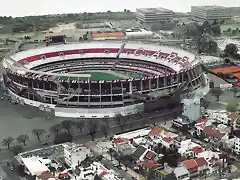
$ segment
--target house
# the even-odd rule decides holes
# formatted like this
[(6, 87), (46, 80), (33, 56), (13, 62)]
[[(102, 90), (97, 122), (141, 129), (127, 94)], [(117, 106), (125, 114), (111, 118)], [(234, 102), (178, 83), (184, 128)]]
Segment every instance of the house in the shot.
[(134, 152), (135, 149), (128, 141), (126, 142), (119, 143), (115, 145), (116, 149), (116, 150), (119, 154), (123, 156), (128, 155), (132, 155), (133, 151)]
[(148, 171), (154, 167), (158, 167), (162, 166), (162, 165), (152, 160), (145, 159), (144, 161), (140, 163), (143, 168), (144, 169)]
[(202, 132), (204, 135), (208, 137), (211, 142), (219, 142), (225, 135), (225, 134), (220, 132), (219, 130), (215, 129), (211, 126), (207, 126), (209, 127), (205, 127)]
[(190, 179), (196, 178), (198, 175), (198, 165), (195, 160), (191, 159), (192, 160), (187, 160), (183, 162), (184, 165), (187, 170), (189, 171), (190, 175)]
[(176, 167), (174, 170), (174, 173), (177, 179), (178, 180), (189, 180), (190, 179), (190, 175), (189, 171), (184, 167), (186, 166), (178, 166), (180, 167)]
[(192, 149), (192, 150), (194, 154), (195, 157), (197, 157), (200, 152), (201, 154), (204, 150), (202, 147), (198, 146), (197, 146)]
[(163, 130), (163, 129), (159, 127), (156, 127), (149, 132), (149, 136), (154, 136), (160, 134)]
[(169, 167), (163, 166), (165, 167), (155, 167), (150, 170), (147, 178), (149, 180), (160, 180), (158, 179), (165, 180), (177, 180), (177, 179), (174, 173), (173, 174), (173, 169), (172, 169)]
[(203, 158), (205, 157), (201, 157), (196, 159), (195, 160), (198, 166), (198, 172), (199, 176), (203, 176), (209, 173), (208, 164), (208, 162)]
[(240, 116), (239, 114), (235, 113), (231, 113), (229, 116), (231, 120), (231, 124), (233, 125), (233, 124)]
[(162, 145), (166, 147), (166, 148), (170, 148), (170, 146), (174, 143), (173, 138), (169, 137), (163, 137), (161, 141)]
[(134, 159), (141, 161), (142, 161), (148, 151), (149, 150), (145, 147), (140, 145), (140, 147), (139, 145), (135, 151), (134, 151), (132, 155)]

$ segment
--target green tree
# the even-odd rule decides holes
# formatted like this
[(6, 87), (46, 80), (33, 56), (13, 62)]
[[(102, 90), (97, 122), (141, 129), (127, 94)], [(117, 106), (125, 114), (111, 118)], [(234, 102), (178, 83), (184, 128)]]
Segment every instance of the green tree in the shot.
[(47, 132), (43, 129), (33, 129), (32, 132), (32, 134), (36, 136), (39, 142), (40, 144), (41, 142), (41, 136)]
[(18, 155), (19, 153), (23, 152), (23, 147), (20, 145), (16, 145), (11, 148), (11, 153), (12, 151), (14, 155)]
[(234, 102), (230, 102), (232, 103), (228, 103), (226, 107), (226, 110), (230, 112), (236, 112), (238, 109), (238, 103)]
[(55, 133), (56, 134), (60, 133), (60, 132), (62, 129), (63, 128), (61, 124), (57, 124), (52, 126), (51, 126), (49, 130), (51, 132)]
[(82, 132), (84, 128), (85, 124), (85, 121), (81, 120), (77, 120), (79, 121), (75, 121), (74, 126), (76, 128), (80, 131), (78, 132)]
[(29, 136), (25, 134), (23, 135), (21, 135), (17, 137), (18, 144), (19, 143), (23, 143), (24, 146), (26, 146), (26, 142), (29, 140)]
[(231, 44), (227, 44), (224, 50), (224, 52), (227, 56), (231, 57), (235, 57), (236, 56), (238, 52), (238, 48), (236, 44), (230, 43)]
[(216, 88), (212, 88), (210, 91), (211, 94), (217, 98), (217, 100), (218, 102), (221, 95), (222, 93), (223, 95), (223, 92), (221, 88), (219, 87), (214, 87)]
[(235, 86), (233, 86), (232, 88), (233, 94), (234, 92), (234, 97), (236, 97), (236, 95), (239, 91), (239, 87)]
[(71, 133), (72, 128), (74, 124), (73, 123), (71, 120), (65, 120), (61, 122), (61, 126), (66, 130), (67, 130), (68, 133)]
[(88, 135), (89, 134), (91, 136), (92, 140), (93, 142), (98, 129), (98, 124), (99, 120), (95, 119), (89, 119), (87, 122)]
[(7, 147), (9, 151), (12, 144), (13, 144), (14, 140), (13, 138), (9, 136), (9, 137), (6, 138), (2, 140), (2, 145)]
[(121, 130), (122, 133), (124, 130), (125, 124), (126, 126), (127, 118), (123, 116), (119, 113), (120, 114), (116, 114), (115, 117), (117, 123)]
[(106, 139), (108, 136), (110, 127), (108, 126), (110, 125), (103, 123), (105, 124), (101, 124), (101, 129)]

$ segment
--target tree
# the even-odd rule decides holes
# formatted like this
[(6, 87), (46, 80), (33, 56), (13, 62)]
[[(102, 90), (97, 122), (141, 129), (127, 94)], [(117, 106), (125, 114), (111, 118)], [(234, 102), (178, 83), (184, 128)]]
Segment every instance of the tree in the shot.
[(13, 138), (9, 136), (9, 137), (6, 138), (2, 140), (2, 144), (3, 146), (7, 146), (8, 150), (10, 150), (10, 148), (13, 143), (14, 139)]
[(233, 86), (232, 88), (233, 94), (234, 92), (234, 97), (236, 97), (236, 95), (239, 91), (239, 87), (235, 86)]
[(126, 124), (127, 118), (123, 116), (120, 114), (116, 114), (115, 117), (116, 120), (118, 125), (119, 125), (119, 126), (121, 130), (122, 133), (124, 130), (124, 128)]
[(209, 99), (205, 98), (202, 98), (200, 102), (201, 102), (201, 106), (205, 108), (206, 109), (207, 109), (211, 102), (210, 103)]
[(224, 52), (227, 56), (231, 57), (235, 57), (236, 56), (238, 52), (238, 48), (236, 44), (230, 43), (231, 44), (227, 44), (224, 50)]
[(74, 125), (81, 133), (83, 130), (85, 125), (85, 121), (79, 120), (80, 121), (76, 121), (74, 124)]
[(63, 133), (56, 134), (54, 138), (54, 144), (59, 144), (68, 142), (72, 142), (73, 140), (73, 135), (72, 137), (71, 133), (65, 132), (61, 132)]
[(92, 140), (93, 142), (94, 140), (95, 134), (97, 133), (98, 127), (98, 120), (96, 119), (89, 119), (87, 123), (88, 134), (91, 136)]
[(33, 129), (32, 132), (32, 134), (36, 136), (39, 142), (40, 144), (41, 142), (41, 136), (47, 132), (43, 129)]
[(52, 126), (51, 126), (49, 130), (51, 131), (49, 132), (52, 132), (56, 134), (58, 134), (61, 130), (63, 128), (61, 124), (57, 124)]
[(14, 155), (18, 155), (19, 153), (23, 152), (23, 147), (20, 145), (16, 145), (12, 147), (11, 150), (12, 151)]
[(226, 110), (230, 112), (236, 112), (238, 109), (238, 103), (234, 102), (230, 102), (232, 103), (228, 103), (226, 107)]
[(72, 133), (71, 132), (73, 126), (73, 122), (70, 120), (65, 120), (61, 122), (62, 127), (66, 130), (67, 130), (68, 133)]
[(219, 87), (214, 87), (216, 88), (212, 88), (210, 91), (211, 94), (217, 98), (217, 101), (219, 101), (220, 95), (224, 93), (223, 92), (221, 88)]
[(17, 140), (19, 144), (20, 143), (23, 143), (24, 146), (26, 146), (26, 141), (30, 140), (29, 139), (29, 136), (25, 134), (26, 135), (22, 135), (18, 136)]
[(115, 152), (113, 148), (111, 148), (108, 150), (109, 156), (110, 154), (111, 162), (113, 158), (113, 155)]
[(101, 124), (101, 129), (105, 137), (106, 139), (109, 133), (109, 129), (110, 129), (109, 125), (104, 123), (105, 124)]

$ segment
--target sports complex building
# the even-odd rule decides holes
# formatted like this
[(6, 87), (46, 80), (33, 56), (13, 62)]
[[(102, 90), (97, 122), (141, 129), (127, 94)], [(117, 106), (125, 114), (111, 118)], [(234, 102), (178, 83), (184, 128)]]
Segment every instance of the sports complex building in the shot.
[(203, 71), (198, 57), (194, 54), (184, 50), (166, 46), (133, 42), (114, 42), (100, 41), (98, 42), (88, 42), (53, 45), (20, 51), (8, 56), (3, 59), (3, 65), (6, 71), (3, 77), (4, 83), (11, 97), (19, 103), (37, 107), (43, 110), (53, 110), (56, 116), (82, 118), (101, 118), (114, 117), (118, 112), (124, 115), (133, 114), (139, 111), (150, 112), (165, 108), (168, 111), (178, 108), (182, 112), (182, 99), (190, 90), (194, 91), (207, 86), (207, 78)]

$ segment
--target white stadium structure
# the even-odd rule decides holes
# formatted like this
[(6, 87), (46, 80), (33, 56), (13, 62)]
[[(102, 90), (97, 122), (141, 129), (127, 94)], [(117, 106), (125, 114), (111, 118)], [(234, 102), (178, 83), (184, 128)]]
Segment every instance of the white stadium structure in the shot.
[[(162, 98), (164, 103), (166, 97), (174, 96), (174, 94), (177, 90), (181, 92), (181, 99), (189, 90), (194, 91), (207, 87), (208, 82), (203, 70), (198, 56), (190, 52), (172, 47), (149, 44), (113, 42), (90, 42), (55, 45), (44, 47), (38, 47), (18, 52), (10, 56), (5, 57), (3, 61), (3, 65), (6, 71), (3, 77), (5, 86), (13, 99), (20, 103), (37, 107), (43, 110), (53, 110), (56, 116), (86, 118), (103, 118), (112, 117), (119, 113), (124, 115), (136, 113), (140, 109), (144, 110), (148, 106), (157, 106), (149, 103), (155, 102)], [(173, 103), (160, 104), (160, 109), (164, 106), (174, 109)]]

